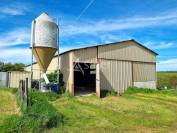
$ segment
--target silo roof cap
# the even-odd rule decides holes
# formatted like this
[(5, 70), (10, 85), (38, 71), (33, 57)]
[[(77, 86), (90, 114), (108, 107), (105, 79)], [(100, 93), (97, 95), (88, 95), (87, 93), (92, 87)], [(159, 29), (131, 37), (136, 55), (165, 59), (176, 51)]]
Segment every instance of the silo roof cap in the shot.
[(38, 21), (47, 21), (54, 22), (54, 21), (48, 14), (44, 12), (45, 13), (43, 13), (34, 20)]

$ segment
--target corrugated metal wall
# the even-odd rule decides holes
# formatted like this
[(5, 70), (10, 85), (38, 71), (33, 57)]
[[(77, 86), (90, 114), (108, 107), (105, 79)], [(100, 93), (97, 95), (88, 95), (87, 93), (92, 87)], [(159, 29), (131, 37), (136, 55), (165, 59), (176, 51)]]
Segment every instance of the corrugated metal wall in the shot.
[(129, 41), (130, 42), (125, 42), (117, 44), (118, 45), (114, 44), (103, 46), (99, 46), (98, 49), (98, 58), (110, 59), (123, 60), (135, 61), (150, 62), (156, 62), (156, 56), (152, 53), (133, 42)]
[(107, 60), (100, 60), (100, 88), (106, 90), (110, 90), (114, 89), (116, 91), (120, 94), (124, 92), (129, 86), (132, 86), (132, 63), (127, 61), (123, 61)]
[(19, 81), (21, 80), (25, 80), (26, 78), (30, 78), (30, 73), (24, 72), (19, 72), (13, 71), (15, 72), (8, 72), (9, 76), (7, 77), (9, 77), (8, 81), (9, 79), (8, 83), (9, 81), (8, 86), (8, 87), (12, 87), (17, 88), (19, 87)]
[(74, 62), (78, 62), (89, 63), (97, 63), (97, 48), (95, 47), (90, 48), (82, 49), (74, 51), (74, 59), (73, 57), (74, 61)]
[(73, 84), (73, 54), (74, 53), (71, 52), (61, 55), (60, 64), (60, 69), (63, 74), (63, 79), (65, 83), (66, 89), (71, 91)]
[(134, 62), (133, 65), (133, 80), (134, 82), (149, 81), (156, 81), (156, 65), (153, 63), (146, 63)]

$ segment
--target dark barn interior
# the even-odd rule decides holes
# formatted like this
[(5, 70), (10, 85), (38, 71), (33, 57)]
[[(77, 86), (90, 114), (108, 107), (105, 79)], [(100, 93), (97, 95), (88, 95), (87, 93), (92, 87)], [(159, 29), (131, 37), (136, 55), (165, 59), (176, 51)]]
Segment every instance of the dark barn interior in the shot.
[(96, 91), (96, 64), (86, 63), (75, 63), (74, 66), (74, 94), (77, 95), (83, 95), (93, 93), (97, 92)]

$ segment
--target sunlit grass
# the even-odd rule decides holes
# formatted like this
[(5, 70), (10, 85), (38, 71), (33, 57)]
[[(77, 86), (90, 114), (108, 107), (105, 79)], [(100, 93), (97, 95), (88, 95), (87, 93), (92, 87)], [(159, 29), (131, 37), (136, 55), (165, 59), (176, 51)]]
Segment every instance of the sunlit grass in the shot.
[(110, 96), (100, 99), (95, 96), (85, 97), (78, 97), (71, 100), (67, 98), (63, 97), (53, 102), (54, 107), (60, 111), (63, 115), (67, 117), (66, 121), (64, 126), (57, 128), (52, 129), (52, 132), (69, 132), (73, 133), (80, 132), (93, 132), (97, 133), (104, 132), (121, 132), (119, 133), (126, 132), (134, 133), (149, 132), (157, 132), (162, 133), (173, 132), (177, 132), (177, 95), (170, 95), (172, 94), (160, 91), (151, 91), (153, 92), (145, 91), (140, 91), (138, 90), (133, 93), (132, 89), (130, 94), (130, 90), (122, 96), (116, 97), (118, 96)]
[(16, 99), (15, 94), (14, 96), (11, 92), (4, 90), (0, 90), (0, 126), (4, 120), (12, 115), (17, 114), (19, 114), (19, 110), (20, 111), (16, 101)]

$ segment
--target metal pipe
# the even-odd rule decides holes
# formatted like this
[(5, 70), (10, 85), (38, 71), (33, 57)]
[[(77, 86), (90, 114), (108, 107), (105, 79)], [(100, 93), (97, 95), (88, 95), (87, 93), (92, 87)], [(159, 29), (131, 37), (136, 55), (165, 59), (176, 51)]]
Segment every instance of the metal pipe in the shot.
[(32, 35), (31, 42), (31, 47), (32, 45), (31, 54), (31, 85), (30, 90), (32, 87), (33, 73), (33, 50), (34, 44), (35, 40), (34, 42), (35, 38), (35, 25), (36, 21), (34, 20), (32, 23), (32, 33), (31, 37)]
[(40, 68), (40, 73), (39, 86), (39, 90), (42, 91), (41, 82), (41, 70)]
[(57, 18), (57, 50), (58, 54), (57, 52), (58, 56), (57, 54), (58, 58), (58, 66), (57, 70), (58, 68), (57, 72), (58, 70), (57, 75), (57, 82), (59, 86), (59, 72), (60, 72), (59, 68), (60, 70), (59, 65), (59, 22)]

